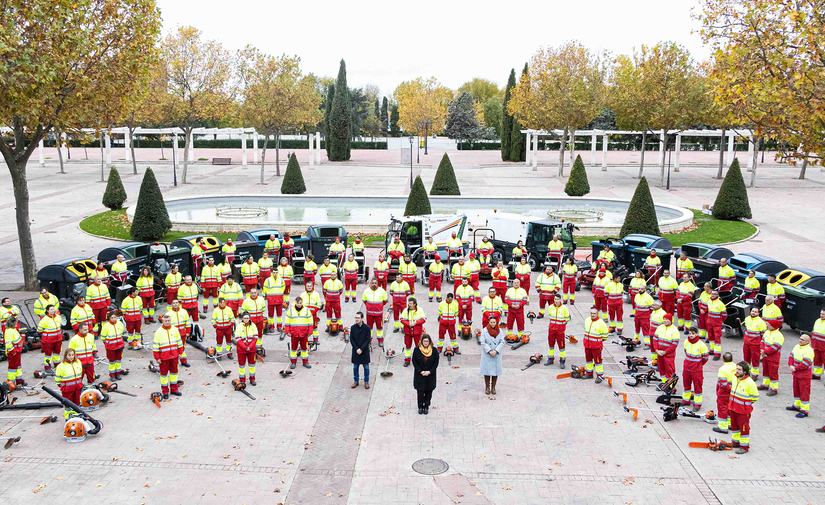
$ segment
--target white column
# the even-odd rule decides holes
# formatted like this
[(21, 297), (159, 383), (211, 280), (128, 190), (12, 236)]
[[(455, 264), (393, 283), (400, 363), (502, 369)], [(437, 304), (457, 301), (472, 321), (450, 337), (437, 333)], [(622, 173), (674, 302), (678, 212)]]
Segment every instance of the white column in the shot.
[(682, 135), (677, 133), (675, 143), (675, 153), (674, 151), (675, 159), (675, 172), (680, 172), (680, 155), (681, 143)]
[(127, 162), (131, 162), (131, 140), (128, 128), (124, 133), (124, 138), (125, 160)]
[(748, 144), (748, 148), (747, 167), (749, 171), (753, 168), (754, 146), (754, 136), (750, 135), (748, 139), (749, 140)]
[(242, 144), (242, 168), (247, 168), (247, 137), (246, 133), (242, 132), (240, 136)]
[(44, 149), (44, 140), (41, 138), (38, 145), (38, 158), (39, 166), (43, 167), (45, 166)]
[(527, 166), (531, 166), (531, 133), (527, 131), (525, 140), (526, 142), (526, 160), (525, 162)]
[(314, 166), (314, 159), (313, 146), (314, 134), (312, 133), (308, 133), (308, 137), (309, 159), (309, 165), (310, 167)]
[(194, 154), (194, 133), (190, 133), (190, 136), (191, 142), (189, 143), (190, 147), (188, 153), (188, 157), (190, 162), (194, 162), (195, 159)]
[(607, 171), (607, 162), (608, 142), (609, 136), (606, 132), (603, 136), (602, 159), (601, 163), (602, 171)]
[(664, 134), (665, 136), (664, 130), (661, 130), (660, 133), (659, 149), (658, 164), (661, 168), (662, 163), (664, 159), (664, 150), (665, 146), (664, 145)]
[(257, 132), (250, 134), (252, 135), (253, 143), (253, 164), (257, 164), (258, 162), (258, 134)]
[(316, 132), (315, 137), (315, 154), (316, 164), (320, 164), (321, 162), (321, 134), (320, 132)]
[(538, 135), (533, 135), (533, 147), (532, 162), (532, 166), (534, 171), (537, 170), (538, 163), (537, 163), (538, 141), (539, 138)]
[(595, 131), (592, 133), (591, 140), (591, 159), (590, 164), (595, 166), (596, 160), (597, 135)]
[(111, 164), (111, 138), (109, 134), (105, 132), (105, 156), (107, 168), (112, 165)]
[(730, 165), (735, 157), (734, 146), (735, 138), (735, 134), (731, 134), (728, 138), (728, 145), (727, 160), (725, 164)]

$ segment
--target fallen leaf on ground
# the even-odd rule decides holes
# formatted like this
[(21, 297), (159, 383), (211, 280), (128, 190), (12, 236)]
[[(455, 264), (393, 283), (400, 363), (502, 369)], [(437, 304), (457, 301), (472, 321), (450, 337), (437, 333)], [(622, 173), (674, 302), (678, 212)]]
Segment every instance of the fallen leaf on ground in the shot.
[(43, 488), (47, 487), (47, 485), (45, 484), (38, 484), (38, 488), (31, 491), (35, 494), (39, 493)]
[(121, 459), (121, 457), (114, 457), (113, 456), (112, 461), (117, 461)]
[(502, 486), (502, 489), (505, 490), (512, 490), (512, 487), (508, 486)]

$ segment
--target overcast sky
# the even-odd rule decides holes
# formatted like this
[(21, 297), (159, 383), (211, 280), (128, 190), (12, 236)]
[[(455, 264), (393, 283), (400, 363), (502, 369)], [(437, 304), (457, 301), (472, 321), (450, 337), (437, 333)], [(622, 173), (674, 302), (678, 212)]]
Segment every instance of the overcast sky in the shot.
[(608, 50), (615, 54), (627, 52), (643, 44), (653, 45), (662, 40), (672, 40), (687, 47), (697, 60), (706, 59), (709, 53), (696, 32), (700, 25), (690, 17), (691, 8), (700, 4), (699, 0), (649, 2), (636, 0), (545, 1), (463, 1), (367, 2), (312, 0), (307, 2), (250, 0), (233, 2), (206, 0), (156, 0), (162, 12), (165, 34), (179, 26), (191, 25), (201, 30), (205, 38), (218, 40), (228, 49), (235, 50), (250, 44), (270, 54), (296, 54), (302, 58), (302, 70), (322, 76), (336, 76), (340, 59), (346, 60), (349, 87), (377, 84), (384, 95), (389, 95), (401, 81), (434, 75), (444, 86), (454, 89), (474, 77), (484, 77), (505, 86), (511, 67), (520, 69), (539, 47), (556, 46), (573, 38), (595, 51)]

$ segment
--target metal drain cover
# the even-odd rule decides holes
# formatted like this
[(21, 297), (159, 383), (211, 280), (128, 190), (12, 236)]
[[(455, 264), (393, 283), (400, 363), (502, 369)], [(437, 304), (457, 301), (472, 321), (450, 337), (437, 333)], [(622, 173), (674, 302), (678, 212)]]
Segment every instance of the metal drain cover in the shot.
[(444, 473), (449, 469), (449, 465), (443, 460), (432, 458), (425, 458), (417, 461), (412, 464), (412, 469), (418, 473), (426, 475), (438, 475)]

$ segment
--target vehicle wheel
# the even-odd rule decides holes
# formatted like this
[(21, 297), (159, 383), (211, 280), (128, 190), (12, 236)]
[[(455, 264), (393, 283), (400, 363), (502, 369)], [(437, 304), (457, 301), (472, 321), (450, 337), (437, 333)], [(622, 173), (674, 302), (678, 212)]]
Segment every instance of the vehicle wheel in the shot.
[(66, 311), (62, 310), (60, 311), (61, 321), (61, 328), (65, 330), (69, 330), (71, 329), (70, 320), (70, 313)]
[(578, 281), (576, 283), (575, 291), (581, 291), (581, 283), (582, 282)]
[(491, 256), (491, 260), (494, 266), (499, 260), (504, 261), (504, 250), (501, 248), (497, 248), (499, 249), (495, 249)]
[(532, 271), (536, 271), (538, 268), (538, 263), (536, 259), (537, 258), (531, 257), (527, 260), (527, 263), (530, 267)]

